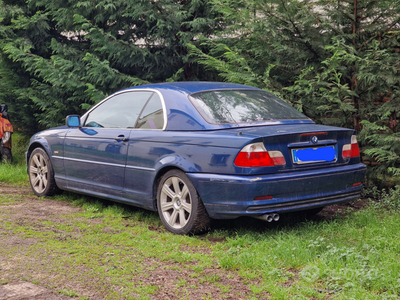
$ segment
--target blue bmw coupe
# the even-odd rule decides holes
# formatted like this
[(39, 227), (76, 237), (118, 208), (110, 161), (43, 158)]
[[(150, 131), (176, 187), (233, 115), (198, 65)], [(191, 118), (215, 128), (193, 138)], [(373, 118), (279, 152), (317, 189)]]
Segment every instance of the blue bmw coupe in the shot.
[(211, 82), (176, 82), (139, 86), (117, 92), (100, 102), (82, 116), (73, 115), (66, 117), (66, 125), (37, 133), (31, 139), (27, 154), (27, 169), (33, 192), (39, 196), (51, 195), (58, 189), (90, 195), (157, 211), (164, 225), (169, 231), (179, 234), (195, 233), (209, 227), (210, 219), (232, 219), (242, 216), (254, 217), (270, 221), (279, 219), (279, 214), (288, 212), (307, 211), (316, 213), (325, 206), (350, 200), (359, 197), (366, 168), (361, 162), (355, 131), (350, 129), (318, 125), (304, 115), (269, 92), (245, 85)]

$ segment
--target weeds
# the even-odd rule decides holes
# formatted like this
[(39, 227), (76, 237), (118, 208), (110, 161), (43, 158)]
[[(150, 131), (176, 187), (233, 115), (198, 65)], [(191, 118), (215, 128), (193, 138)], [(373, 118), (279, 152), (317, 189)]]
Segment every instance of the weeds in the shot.
[(10, 183), (15, 184), (28, 186), (28, 177), (25, 165), (15, 165), (7, 163), (4, 163), (0, 164), (0, 182)]
[(20, 133), (17, 132), (12, 135), (12, 147), (13, 163), (0, 163), (0, 182), (11, 183), (21, 185), (28, 185), (28, 177), (26, 168), (25, 157), (25, 153), (29, 140), (27, 137)]
[(398, 185), (393, 188), (389, 189), (384, 189), (380, 190), (376, 187), (373, 187), (364, 191), (364, 194), (372, 200), (375, 200), (370, 204), (377, 209), (384, 209), (390, 211), (396, 211), (400, 210), (400, 185)]

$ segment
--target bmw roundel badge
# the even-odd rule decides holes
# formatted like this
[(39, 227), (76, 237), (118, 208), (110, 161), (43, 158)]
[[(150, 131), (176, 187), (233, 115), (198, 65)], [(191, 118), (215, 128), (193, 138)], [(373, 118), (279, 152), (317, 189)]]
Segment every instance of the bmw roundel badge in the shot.
[(311, 139), (311, 141), (315, 144), (319, 143), (318, 142), (318, 140), (317, 136), (313, 136)]

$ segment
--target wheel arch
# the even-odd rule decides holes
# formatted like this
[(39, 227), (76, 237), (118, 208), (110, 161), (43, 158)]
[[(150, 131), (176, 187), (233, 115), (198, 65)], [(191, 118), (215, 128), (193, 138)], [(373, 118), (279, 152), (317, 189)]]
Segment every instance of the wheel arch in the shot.
[(183, 155), (179, 155), (175, 153), (174, 154), (161, 157), (156, 163), (156, 174), (154, 178), (152, 191), (153, 205), (155, 211), (157, 211), (157, 191), (160, 179), (169, 171), (174, 169), (179, 170), (186, 174), (186, 173), (191, 172), (201, 172), (201, 166), (197, 165), (192, 162), (186, 157)]
[(41, 148), (46, 152), (50, 159), (51, 157), (50, 148), (47, 144), (47, 148), (46, 145), (40, 142), (36, 141), (32, 143), (31, 143), (28, 148), (26, 152), (25, 157), (27, 165), (27, 170), (28, 172), (29, 159), (31, 155), (32, 152), (37, 148)]
[(153, 192), (152, 190), (153, 198), (153, 206), (155, 211), (158, 211), (157, 204), (157, 192), (160, 180), (165, 174), (171, 170), (179, 170), (185, 173), (186, 173), (183, 169), (173, 165), (169, 165), (159, 169), (154, 179), (153, 186)]

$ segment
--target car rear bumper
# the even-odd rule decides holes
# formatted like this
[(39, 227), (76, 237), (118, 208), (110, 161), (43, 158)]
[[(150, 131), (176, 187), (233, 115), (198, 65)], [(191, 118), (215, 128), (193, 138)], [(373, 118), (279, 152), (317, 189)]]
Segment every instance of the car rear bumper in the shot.
[[(358, 197), (363, 187), (361, 183), (364, 179), (366, 167), (363, 163), (358, 164), (312, 170), (281, 173), (272, 175), (242, 176), (222, 175), (198, 173), (191, 173), (187, 174), (192, 181), (204, 203), (210, 217), (217, 219), (227, 219), (242, 216), (257, 216), (272, 212), (280, 213), (310, 209), (330, 205), (341, 202), (349, 201)], [(260, 197), (265, 200), (255, 200)]]

